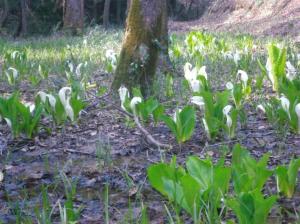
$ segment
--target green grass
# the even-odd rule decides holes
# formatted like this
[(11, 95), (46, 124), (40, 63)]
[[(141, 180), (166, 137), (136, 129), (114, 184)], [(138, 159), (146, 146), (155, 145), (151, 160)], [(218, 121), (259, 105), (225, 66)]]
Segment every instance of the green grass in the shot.
[(68, 60), (72, 59), (77, 63), (88, 61), (90, 72), (95, 70), (103, 65), (103, 58), (107, 49), (112, 49), (118, 52), (123, 35), (123, 31), (119, 29), (113, 29), (106, 31), (98, 26), (96, 28), (90, 29), (85, 35), (76, 37), (59, 35), (58, 34), (50, 37), (44, 37), (38, 38), (34, 37), (26, 39), (6, 40), (0, 38), (0, 58), (5, 52), (18, 50), (19, 51), (26, 51), (28, 60), (31, 63), (37, 63), (42, 64), (50, 68), (52, 74), (61, 74), (64, 70), (64, 63)]

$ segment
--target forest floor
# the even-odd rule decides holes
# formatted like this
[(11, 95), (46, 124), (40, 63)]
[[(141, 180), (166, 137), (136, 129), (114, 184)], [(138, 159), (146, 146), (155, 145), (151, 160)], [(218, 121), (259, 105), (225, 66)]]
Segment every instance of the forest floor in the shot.
[[(257, 111), (255, 106), (251, 104), (247, 105), (247, 127), (239, 127), (236, 138), (231, 140), (218, 139), (214, 142), (208, 141), (202, 128), (198, 127), (192, 139), (186, 143), (180, 148), (166, 126), (161, 123), (157, 126), (150, 124), (146, 128), (157, 140), (174, 146), (171, 151), (165, 151), (149, 145), (141, 134), (121, 111), (117, 101), (110, 98), (93, 97), (97, 93), (93, 91), (87, 92), (89, 105), (77, 126), (68, 124), (62, 127), (53, 127), (47, 120), (43, 121), (46, 126), (54, 128), (50, 134), (42, 132), (32, 140), (22, 139), (12, 140), (10, 131), (4, 123), (0, 123), (0, 168), (5, 174), (4, 181), (0, 183), (0, 223), (16, 223), (19, 218), (25, 223), (33, 217), (35, 209), (41, 210), (42, 189), (46, 186), (50, 202), (54, 208), (52, 216), (59, 220), (59, 210), (57, 204), (65, 200), (66, 175), (70, 182), (76, 183), (77, 189), (74, 201), (76, 208), (82, 207), (79, 223), (104, 223), (105, 215), (105, 185), (109, 186), (108, 208), (110, 223), (133, 223), (140, 218), (141, 210), (141, 203), (146, 205), (151, 223), (167, 223), (167, 216), (164, 205), (169, 203), (149, 186), (146, 175), (146, 169), (149, 165), (160, 161), (165, 157), (167, 161), (176, 154), (178, 162), (182, 164), (188, 155), (196, 155), (203, 159), (210, 155), (215, 161), (225, 155), (227, 165), (231, 158), (230, 148), (237, 143), (247, 147), (253, 156), (259, 158), (266, 152), (271, 153), (269, 165), (273, 167), (278, 164), (284, 164), (294, 157), (300, 157), (300, 137), (289, 132), (279, 133), (268, 123), (263, 115)], [(282, 199), (279, 203), (278, 207), (274, 208), (269, 220), (273, 223), (295, 223), (298, 217), (294, 214), (300, 213), (300, 196), (298, 192), (292, 200)], [(34, 94), (39, 90), (47, 88), (47, 82), (43, 83), (37, 87), (33, 87), (25, 80), (20, 89), (22, 96), (26, 99), (32, 99)], [(92, 73), (92, 80), (99, 86), (109, 86), (113, 75), (97, 70)], [(9, 44), (11, 49), (23, 47), (32, 44), (34, 40)], [(272, 179), (265, 188), (266, 193), (276, 192), (276, 182)], [(0, 86), (0, 94), (6, 94), (13, 90), (2, 80)], [(164, 105), (177, 105), (177, 99), (165, 100)], [(65, 51), (65, 45), (60, 43), (54, 47), (57, 51)], [(211, 78), (220, 84), (221, 73)], [(53, 80), (60, 79), (61, 74), (53, 74)], [(120, 42), (121, 36), (114, 39), (116, 47)], [(98, 44), (90, 48), (104, 47)], [(51, 39), (49, 44), (46, 38), (45, 43), (51, 47)], [(156, 89), (159, 96), (162, 89)], [(181, 83), (182, 76), (176, 82)], [(226, 219), (233, 218), (229, 215)]]
[(200, 19), (187, 22), (170, 21), (170, 26), (172, 30), (177, 31), (197, 30), (201, 29), (213, 32), (231, 32), (243, 34), (252, 34), (258, 36), (273, 36), (292, 37), (295, 41), (300, 42), (300, 1), (296, 0), (261, 1), (247, 0), (248, 1), (240, 0), (210, 0), (210, 5)]

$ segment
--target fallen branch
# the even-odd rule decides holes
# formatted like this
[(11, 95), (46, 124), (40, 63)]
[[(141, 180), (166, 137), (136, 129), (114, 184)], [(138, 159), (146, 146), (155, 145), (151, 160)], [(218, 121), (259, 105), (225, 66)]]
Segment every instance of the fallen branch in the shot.
[(71, 149), (64, 149), (63, 152), (67, 153), (71, 153), (83, 155), (95, 157), (96, 155), (97, 154), (85, 152), (73, 150)]
[[(123, 114), (133, 119), (135, 122), (137, 126), (137, 127), (146, 138), (148, 143), (155, 146), (159, 148), (167, 149), (171, 149), (173, 147), (170, 145), (161, 143), (154, 138), (142, 125), (139, 120), (137, 116), (135, 116), (132, 114), (125, 111), (110, 101), (105, 98), (111, 93), (109, 92), (108, 94), (104, 94), (106, 95), (99, 98), (97, 98), (98, 102), (98, 104), (100, 100), (104, 101), (104, 102), (109, 104), (114, 108)], [(96, 97), (93, 93), (94, 97)]]
[(141, 124), (139, 121), (138, 117), (136, 116), (134, 116), (134, 120), (138, 128), (146, 138), (148, 142), (149, 143), (154, 145), (158, 147), (159, 148), (166, 148), (171, 149), (172, 147), (173, 146), (161, 143), (155, 139), (154, 138)]

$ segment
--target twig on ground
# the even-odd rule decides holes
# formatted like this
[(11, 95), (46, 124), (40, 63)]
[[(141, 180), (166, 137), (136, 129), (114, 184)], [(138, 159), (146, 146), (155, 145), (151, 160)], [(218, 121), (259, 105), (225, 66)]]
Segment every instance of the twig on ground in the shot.
[[(120, 112), (124, 115), (128, 116), (133, 119), (134, 119), (135, 123), (136, 123), (137, 127), (146, 138), (148, 143), (155, 146), (159, 148), (170, 149), (173, 147), (170, 145), (161, 143), (154, 138), (142, 125), (139, 120), (137, 116), (135, 116), (132, 114), (125, 111), (118, 106), (112, 103), (113, 102), (108, 102), (108, 100), (103, 97), (102, 96), (101, 100), (107, 103), (108, 103), (114, 108)], [(108, 93), (106, 96), (107, 96), (110, 94)], [(98, 100), (100, 99), (99, 97)]]
[(154, 138), (141, 124), (139, 121), (138, 117), (136, 116), (134, 116), (134, 120), (138, 128), (146, 138), (149, 144), (150, 142), (153, 145), (157, 146), (159, 148), (166, 148), (171, 149), (172, 147), (173, 146), (161, 143), (155, 139)]
[(73, 150), (71, 149), (63, 149), (63, 152), (67, 152), (72, 153), (84, 155), (96, 157), (96, 154), (92, 153), (85, 152)]

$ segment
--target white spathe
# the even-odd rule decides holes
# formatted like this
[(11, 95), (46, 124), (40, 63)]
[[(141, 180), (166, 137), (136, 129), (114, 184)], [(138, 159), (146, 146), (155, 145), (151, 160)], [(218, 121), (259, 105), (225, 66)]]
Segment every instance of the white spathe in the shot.
[(206, 71), (206, 66), (202, 66), (199, 71), (199, 75), (203, 76), (204, 78), (205, 76), (206, 81), (208, 79), (208, 75)]
[(74, 121), (74, 113), (73, 109), (70, 104), (71, 95), (72, 93), (72, 89), (69, 87), (64, 87), (62, 88), (61, 88), (58, 95), (59, 95), (59, 98), (64, 107), (67, 117), (69, 117), (71, 121)]
[(248, 74), (244, 71), (242, 70), (238, 70), (238, 73), (237, 73), (240, 77), (243, 84), (244, 88), (247, 87), (248, 78)]
[(233, 90), (234, 86), (232, 82), (227, 82), (226, 84), (226, 88), (229, 90)]
[(13, 77), (15, 80), (18, 76), (18, 72), (15, 68), (11, 67), (10, 68), (9, 66), (8, 71), (12, 71)]
[(283, 95), (280, 97), (281, 105), (283, 109), (288, 115), (288, 116), (291, 121), (290, 110), (289, 112), (290, 108), (290, 101)]
[(54, 110), (56, 105), (56, 100), (54, 96), (50, 94), (48, 94), (42, 91), (39, 91), (37, 94), (40, 98), (43, 103), (46, 103), (46, 99), (48, 98), (50, 105)]
[(118, 89), (120, 90), (118, 90), (121, 102), (121, 106), (123, 110), (126, 110), (124, 106), (124, 105), (126, 98), (129, 98), (129, 93), (128, 89), (124, 86), (123, 85)]
[(206, 70), (206, 66), (203, 66), (199, 69), (196, 67), (193, 68), (191, 64), (190, 63), (186, 63), (184, 66), (184, 76), (185, 78), (189, 83), (193, 92), (199, 92), (200, 90), (201, 84), (199, 80), (198, 81), (198, 76), (202, 76), (207, 80), (208, 75), (207, 74)]
[(232, 124), (232, 119), (229, 114), (232, 108), (232, 106), (230, 105), (228, 105), (223, 108), (223, 113), (226, 117), (226, 124), (229, 129), (231, 128)]
[(198, 80), (193, 80), (189, 82), (190, 84), (190, 86), (193, 92), (199, 92), (200, 90), (200, 81)]
[(182, 110), (183, 109), (176, 109), (175, 114), (174, 112), (173, 119), (176, 124), (177, 122), (177, 118), (178, 114), (180, 114)]
[(269, 78), (271, 82), (273, 87), (274, 87), (275, 82), (274, 75), (273, 70), (272, 72), (272, 67), (270, 59), (268, 57), (267, 61), (266, 66), (267, 73)]
[(193, 103), (199, 106), (201, 110), (203, 110), (205, 106), (205, 103), (203, 97), (199, 96), (194, 96), (192, 97), (191, 98), (191, 103)]
[(299, 103), (295, 106), (295, 110), (298, 120), (298, 134), (300, 134), (300, 103)]
[(240, 56), (240, 52), (238, 51), (236, 51), (233, 56), (233, 59), (236, 65), (238, 65), (239, 62), (241, 58)]
[(257, 107), (257, 109), (262, 111), (264, 114), (266, 111), (263, 105), (259, 104)]
[(141, 103), (142, 102), (142, 98), (140, 97), (133, 97), (130, 103), (130, 106), (134, 113), (135, 113), (136, 110), (135, 109), (137, 104)]
[(77, 77), (80, 78), (81, 76), (81, 68), (83, 65), (83, 63), (81, 63), (77, 65), (75, 72)]
[(291, 81), (295, 79), (297, 72), (296, 68), (292, 65), (290, 61), (287, 61), (286, 64), (286, 71), (287, 71), (286, 75), (287, 79), (289, 79)]
[(8, 118), (4, 118), (4, 119), (9, 127), (12, 128), (12, 124), (10, 119)]

